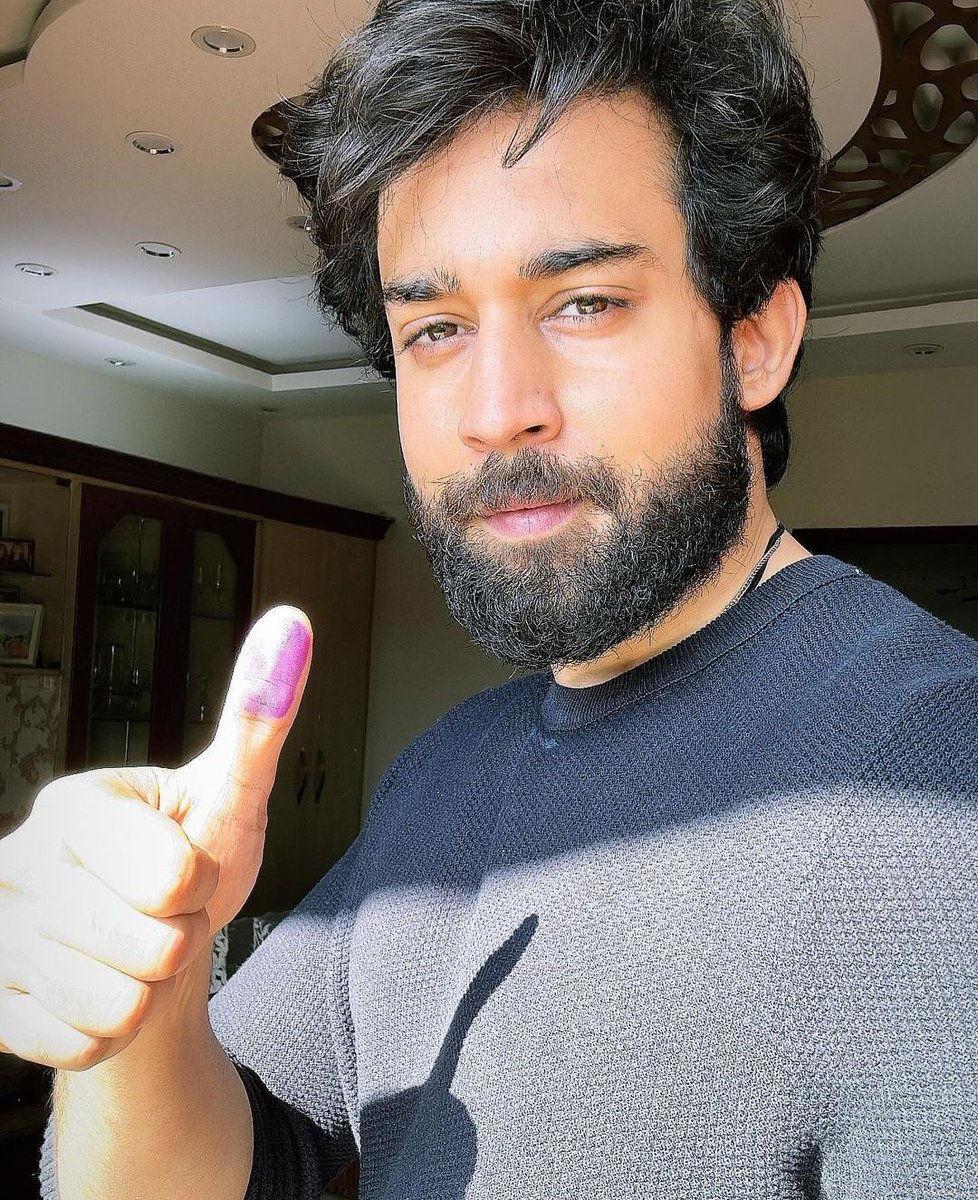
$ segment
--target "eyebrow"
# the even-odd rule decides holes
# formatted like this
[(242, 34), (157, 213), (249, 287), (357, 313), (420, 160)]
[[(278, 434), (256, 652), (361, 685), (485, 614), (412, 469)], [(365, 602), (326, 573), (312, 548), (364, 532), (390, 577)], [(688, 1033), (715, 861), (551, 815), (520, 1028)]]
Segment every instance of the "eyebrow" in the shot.
[[(518, 277), (529, 280), (542, 280), (555, 278), (579, 268), (614, 261), (629, 261), (644, 262), (652, 266), (657, 265), (659, 260), (649, 247), (636, 243), (615, 243), (592, 239), (578, 244), (548, 248), (519, 264)], [(461, 292), (461, 283), (456, 275), (436, 270), (431, 277), (422, 275), (393, 279), (382, 287), (382, 297), (386, 304), (400, 304), (437, 301)]]

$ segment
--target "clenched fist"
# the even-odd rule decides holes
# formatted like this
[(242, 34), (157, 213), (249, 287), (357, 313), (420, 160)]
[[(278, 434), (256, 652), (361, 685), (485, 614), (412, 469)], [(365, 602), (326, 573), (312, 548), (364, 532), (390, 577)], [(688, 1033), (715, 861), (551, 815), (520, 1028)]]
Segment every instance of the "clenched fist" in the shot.
[(209, 952), (213, 933), (236, 916), (253, 887), (262, 859), (268, 800), (281, 747), (292, 723), (308, 672), (312, 637), (307, 618), (295, 608), (277, 608), (264, 615), (251, 631), (239, 656), (214, 741), (199, 757), (174, 771), (146, 767), (95, 771), (56, 780), (39, 793), (29, 819), (0, 843), (0, 1048), (42, 1064), (68, 1070), (85, 1069), (118, 1053), (173, 999), (189, 964)]

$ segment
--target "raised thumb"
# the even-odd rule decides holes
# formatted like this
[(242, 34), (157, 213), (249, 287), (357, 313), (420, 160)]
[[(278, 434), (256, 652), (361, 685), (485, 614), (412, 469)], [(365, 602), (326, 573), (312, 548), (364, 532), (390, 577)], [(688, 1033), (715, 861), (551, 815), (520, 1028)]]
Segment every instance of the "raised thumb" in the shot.
[(280, 753), (298, 708), (311, 663), (312, 633), (307, 616), (295, 607), (279, 606), (263, 614), (250, 631), (239, 653), (214, 739), (198, 758), (177, 771), (198, 801), (183, 821), (184, 830), (193, 841), (212, 849), (212, 841), (228, 831), (226, 825), (236, 826), (239, 831), (265, 829), (267, 797), (271, 790)]

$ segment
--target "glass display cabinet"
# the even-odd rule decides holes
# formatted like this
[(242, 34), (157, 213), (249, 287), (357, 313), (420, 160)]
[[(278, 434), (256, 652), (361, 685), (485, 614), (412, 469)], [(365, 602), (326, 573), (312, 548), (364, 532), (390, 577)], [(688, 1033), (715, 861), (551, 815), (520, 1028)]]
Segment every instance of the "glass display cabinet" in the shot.
[(221, 707), (235, 654), (250, 621), (254, 571), (255, 521), (141, 493), (84, 485), (81, 502), (71, 693), (68, 721), (67, 766), (71, 769), (109, 765), (174, 765), (197, 753), (209, 740)]

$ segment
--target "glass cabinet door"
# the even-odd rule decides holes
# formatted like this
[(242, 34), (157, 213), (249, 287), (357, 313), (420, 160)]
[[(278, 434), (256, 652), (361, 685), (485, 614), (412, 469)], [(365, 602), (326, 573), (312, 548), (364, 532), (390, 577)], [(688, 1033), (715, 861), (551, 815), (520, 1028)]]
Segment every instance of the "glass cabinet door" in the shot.
[(92, 766), (116, 764), (146, 764), (149, 760), (149, 734), (158, 639), (162, 521), (132, 513), (121, 517), (100, 540), (98, 545), (93, 648), (90, 686), (87, 761)]
[(251, 613), (256, 524), (247, 518), (135, 492), (84, 485), (80, 504), (78, 564), (66, 762), (69, 769), (115, 764), (176, 766), (209, 742), (222, 704), (236, 649), (246, 633)]
[(202, 750), (211, 739), (220, 712), (233, 664), (238, 641), (239, 611), (239, 570), (235, 557), (222, 534), (214, 530), (194, 529), (191, 611), (183, 749), (185, 756), (191, 756)]

